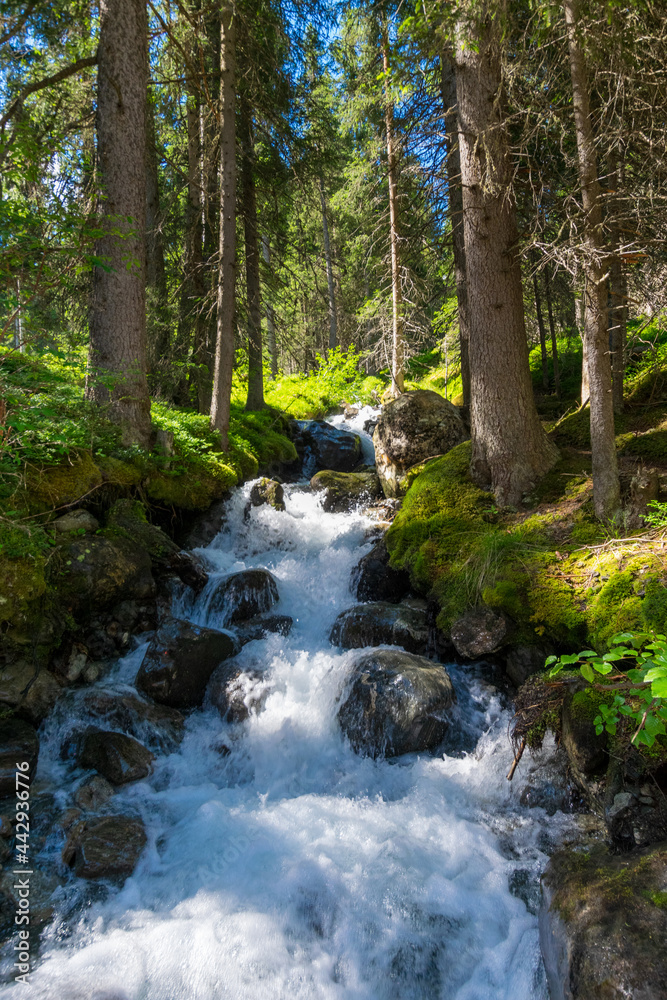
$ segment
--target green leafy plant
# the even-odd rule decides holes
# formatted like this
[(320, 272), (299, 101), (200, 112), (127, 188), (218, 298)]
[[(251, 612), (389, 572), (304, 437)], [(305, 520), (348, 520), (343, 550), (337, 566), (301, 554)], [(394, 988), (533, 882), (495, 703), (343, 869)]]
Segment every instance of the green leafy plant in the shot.
[(648, 502), (647, 507), (652, 509), (648, 513), (642, 516), (645, 522), (652, 527), (659, 528), (667, 527), (667, 503), (656, 501)]
[(551, 656), (546, 661), (546, 666), (551, 666), (550, 677), (555, 677), (565, 668), (579, 666), (580, 673), (593, 690), (607, 696), (594, 720), (596, 731), (600, 735), (604, 730), (615, 736), (624, 717), (633, 724), (634, 732), (630, 742), (651, 747), (659, 736), (667, 734), (667, 636), (651, 632), (623, 632), (612, 637), (610, 650), (602, 654), (589, 650), (559, 657)]

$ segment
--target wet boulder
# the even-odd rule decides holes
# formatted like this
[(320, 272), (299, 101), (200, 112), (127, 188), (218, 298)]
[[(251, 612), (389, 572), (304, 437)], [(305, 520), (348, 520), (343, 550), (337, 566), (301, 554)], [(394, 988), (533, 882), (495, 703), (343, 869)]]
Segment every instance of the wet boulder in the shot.
[(37, 727), (51, 712), (62, 690), (53, 675), (49, 671), (22, 660), (4, 666), (0, 672), (0, 704), (12, 709), (19, 716)]
[(569, 692), (564, 701), (562, 711), (562, 732), (561, 739), (574, 773), (580, 777), (588, 777), (597, 773), (607, 765), (607, 746), (608, 738), (606, 732), (597, 735), (594, 720), (599, 713), (600, 699), (593, 691), (585, 691)]
[(232, 574), (219, 581), (209, 600), (209, 611), (219, 614), (225, 626), (249, 619), (266, 612), (276, 603), (279, 597), (277, 583), (271, 573), (263, 569), (249, 569)]
[(449, 727), (450, 711), (455, 701), (455, 693), (449, 676), (443, 666), (413, 654), (391, 650), (377, 650), (358, 655), (353, 662), (352, 672), (338, 711), (340, 725), (355, 751), (375, 758), (381, 755), (393, 756), (436, 748), (443, 739)]
[(243, 646), (252, 641), (265, 639), (269, 634), (289, 635), (293, 625), (293, 619), (286, 615), (277, 615), (266, 614), (257, 616), (239, 624), (233, 631), (241, 646)]
[(0, 797), (9, 796), (14, 796), (16, 791), (16, 781), (17, 763), (28, 763), (28, 768), (21, 773), (26, 774), (30, 782), (33, 781), (39, 753), (39, 738), (34, 728), (28, 722), (15, 718), (9, 718), (0, 721)]
[(385, 495), (389, 497), (401, 496), (405, 491), (408, 470), (430, 458), (444, 454), (469, 437), (459, 409), (433, 390), (415, 390), (403, 394), (383, 407), (373, 435), (378, 473)]
[(279, 511), (285, 511), (284, 494), (282, 485), (277, 481), (264, 477), (255, 482), (252, 487), (250, 493), (249, 499), (251, 507), (258, 507), (264, 505), (268, 505)]
[(552, 1000), (621, 1000), (626, 997), (641, 1000), (664, 1000), (667, 980), (667, 952), (664, 946), (667, 935), (667, 843), (654, 848), (622, 855), (614, 854), (600, 844), (588, 850), (565, 848), (553, 855), (542, 879), (542, 903), (539, 915), (540, 942)]
[(121, 785), (147, 777), (151, 770), (155, 757), (150, 751), (135, 739), (123, 733), (98, 730), (91, 730), (83, 736), (77, 761), (82, 768), (92, 768), (114, 785)]
[(142, 822), (138, 819), (122, 815), (112, 815), (78, 823), (72, 829), (62, 853), (63, 861), (80, 877), (89, 879), (106, 878), (113, 880), (123, 879), (131, 874), (148, 840)]
[(425, 606), (422, 608), (384, 602), (375, 602), (356, 605), (341, 613), (336, 620), (330, 634), (330, 642), (345, 649), (385, 645), (399, 646), (411, 653), (424, 654), (428, 651), (429, 631)]
[(509, 628), (507, 620), (503, 615), (499, 615), (490, 608), (485, 606), (478, 606), (465, 613), (461, 618), (454, 622), (451, 628), (451, 639), (457, 653), (463, 658), (473, 660), (492, 654), (503, 646), (508, 636)]
[(103, 722), (108, 726), (128, 732), (154, 750), (161, 752), (170, 752), (177, 748), (183, 738), (185, 719), (181, 712), (174, 708), (150, 702), (129, 691), (96, 688), (86, 693), (82, 700), (82, 705), (90, 716), (97, 722)]
[(545, 668), (545, 660), (554, 653), (554, 648), (548, 644), (539, 644), (537, 645), (517, 645), (508, 649), (505, 655), (505, 672), (514, 685), (519, 688), (534, 674), (543, 672)]
[(375, 471), (366, 471), (354, 473), (345, 473), (326, 470), (316, 473), (309, 482), (312, 490), (321, 494), (321, 503), (323, 511), (332, 512), (347, 512), (372, 502), (383, 495), (379, 480)]
[(208, 689), (208, 700), (219, 712), (225, 722), (243, 722), (253, 713), (259, 712), (269, 694), (269, 687), (261, 673), (255, 670), (243, 670), (237, 665), (230, 663), (221, 665), (212, 675)]
[(393, 569), (389, 564), (390, 556), (385, 541), (381, 538), (360, 561), (352, 572), (351, 588), (358, 601), (380, 601), (398, 603), (409, 593), (410, 587), (409, 576), (407, 572)]
[(139, 691), (161, 704), (176, 708), (193, 708), (201, 704), (211, 674), (222, 661), (236, 654), (239, 645), (229, 634), (176, 619), (167, 619), (159, 627), (146, 652), (136, 679), (136, 685)]
[(351, 472), (361, 461), (361, 441), (358, 435), (335, 427), (323, 420), (294, 421), (294, 442), (303, 466), (303, 472), (311, 477), (317, 470), (331, 470), (339, 472)]

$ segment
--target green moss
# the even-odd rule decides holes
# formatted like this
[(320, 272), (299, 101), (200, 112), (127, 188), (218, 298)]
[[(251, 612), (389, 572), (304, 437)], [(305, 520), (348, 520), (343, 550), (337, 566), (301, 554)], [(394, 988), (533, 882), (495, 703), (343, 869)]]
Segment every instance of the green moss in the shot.
[(641, 603), (641, 619), (646, 629), (655, 631), (663, 634), (667, 629), (667, 587), (662, 579), (650, 578), (645, 585), (645, 595)]
[(190, 467), (187, 472), (181, 471), (170, 473), (166, 471), (151, 473), (146, 486), (146, 493), (152, 499), (187, 510), (206, 510), (215, 500), (223, 497), (238, 481), (238, 474), (229, 466), (225, 466), (220, 463), (218, 475), (195, 468)]
[(579, 596), (568, 583), (556, 575), (548, 568), (538, 574), (537, 578), (533, 580), (529, 595), (529, 618), (536, 632), (540, 635), (545, 635), (554, 640), (575, 646), (584, 639), (586, 631), (586, 616)]
[(57, 465), (43, 468), (31, 467), (26, 474), (26, 487), (30, 506), (35, 512), (50, 509), (56, 509), (67, 504), (73, 503), (100, 485), (103, 481), (100, 469), (94, 461), (91, 452), (79, 451), (71, 454), (67, 460)]
[(144, 470), (138, 461), (126, 461), (110, 456), (95, 457), (105, 483), (122, 488), (127, 488), (139, 486), (144, 475)]

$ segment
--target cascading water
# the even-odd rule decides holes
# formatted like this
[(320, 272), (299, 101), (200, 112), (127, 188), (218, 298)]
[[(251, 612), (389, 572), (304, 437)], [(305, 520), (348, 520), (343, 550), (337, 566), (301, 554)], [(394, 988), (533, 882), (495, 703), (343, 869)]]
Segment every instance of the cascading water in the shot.
[[(123, 787), (113, 798), (113, 811), (138, 814), (150, 839), (135, 871), (120, 890), (93, 893), (83, 915), (74, 895), (63, 892), (28, 986), (6, 985), (1, 994), (61, 1000), (464, 1000), (542, 1000), (546, 997), (534, 910), (535, 890), (549, 849), (573, 823), (572, 817), (521, 807), (517, 788), (504, 781), (512, 755), (507, 737), (508, 709), (482, 667), (449, 667), (459, 698), (461, 745), (442, 756), (416, 755), (376, 761), (355, 754), (340, 733), (335, 712), (352, 656), (332, 648), (327, 637), (337, 613), (354, 603), (349, 589), (350, 571), (367, 548), (368, 520), (359, 514), (323, 514), (316, 497), (302, 485), (286, 487), (284, 513), (263, 505), (245, 514), (249, 485), (232, 496), (225, 528), (203, 553), (213, 582), (194, 604), (181, 592), (174, 599), (175, 615), (220, 628), (219, 612), (208, 612), (208, 595), (219, 576), (254, 566), (269, 569), (278, 581), (280, 602), (273, 610), (294, 617), (292, 634), (248, 643), (237, 657), (240, 666), (262, 675), (263, 708), (243, 723), (227, 724), (207, 705), (189, 715), (182, 745), (172, 753), (159, 755), (150, 778)], [(54, 716), (43, 735), (38, 777), (57, 789), (63, 809), (80, 772), (59, 757), (62, 732)], [(98, 687), (118, 691), (132, 684), (146, 645), (134, 650)], [(83, 703), (76, 694), (67, 708), (84, 724)], [(43, 850), (55, 856), (63, 846), (54, 835)]]

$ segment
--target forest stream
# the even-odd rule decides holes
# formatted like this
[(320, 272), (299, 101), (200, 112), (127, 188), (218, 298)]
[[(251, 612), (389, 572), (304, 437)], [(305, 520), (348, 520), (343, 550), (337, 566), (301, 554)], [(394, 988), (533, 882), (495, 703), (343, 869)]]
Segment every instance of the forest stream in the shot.
[[(221, 576), (249, 568), (269, 569), (278, 583), (279, 601), (273, 610), (295, 619), (291, 633), (249, 642), (237, 656), (251, 696), (262, 705), (243, 722), (226, 723), (208, 702), (187, 717), (184, 739), (176, 751), (158, 756), (149, 778), (122, 786), (114, 798), (114, 810), (142, 817), (149, 841), (134, 872), (119, 889), (74, 880), (62, 890), (54, 920), (46, 932), (28, 985), (6, 985), (0, 995), (80, 1000), (392, 1000), (545, 1000), (547, 994), (538, 939), (539, 878), (554, 847), (576, 829), (576, 816), (523, 805), (529, 785), (535, 801), (548, 799), (549, 749), (543, 750), (539, 768), (527, 755), (513, 784), (505, 780), (513, 756), (507, 732), (512, 709), (488, 664), (447, 665), (458, 700), (448, 738), (436, 753), (374, 760), (354, 752), (338, 727), (337, 708), (353, 654), (336, 650), (327, 638), (336, 616), (352, 604), (350, 572), (370, 546), (371, 521), (360, 513), (326, 513), (305, 481), (284, 487), (286, 511), (246, 507), (251, 483), (233, 491), (222, 530), (201, 554), (211, 578), (196, 600), (179, 584), (173, 591), (173, 614), (218, 629), (224, 612), (209, 610), (209, 598)], [(57, 711), (44, 724), (37, 780), (57, 790), (56, 801), (65, 809), (83, 772), (61, 756), (63, 718)], [(142, 641), (92, 690), (131, 691), (147, 645)], [(68, 724), (85, 726), (90, 686), (73, 692), (66, 707)], [(54, 832), (45, 842), (42, 859), (56, 864), (63, 842)], [(365, 411), (344, 426), (361, 433), (367, 460), (373, 443), (361, 430)]]

